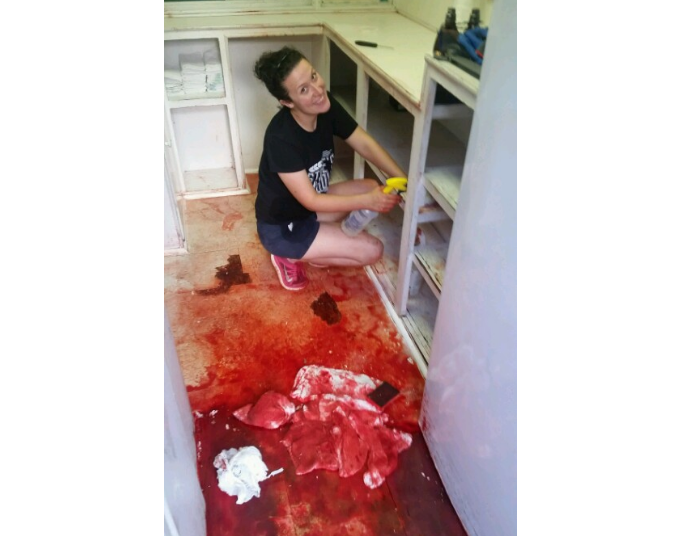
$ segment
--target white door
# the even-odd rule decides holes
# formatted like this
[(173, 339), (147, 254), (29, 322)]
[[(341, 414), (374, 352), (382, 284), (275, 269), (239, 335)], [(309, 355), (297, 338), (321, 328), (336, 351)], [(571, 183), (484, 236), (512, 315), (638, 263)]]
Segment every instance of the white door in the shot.
[(517, 167), (516, 0), (495, 0), (494, 4), (460, 194), (450, 244), (426, 381), (421, 422), (428, 445), (451, 500), (470, 536), (510, 536), (516, 534), (516, 485), (517, 481), (516, 402), (516, 315)]
[(205, 503), (197, 474), (195, 440), (193, 434), (194, 425), (190, 406), (167, 316), (165, 312), (164, 403), (164, 514), (165, 536), (206, 536)]
[(164, 195), (165, 199), (164, 212), (164, 230), (165, 252), (185, 249), (185, 242), (182, 213), (176, 194), (182, 192), (179, 176), (179, 167), (174, 149), (173, 134), (169, 124), (168, 112), (165, 109), (164, 128)]
[(173, 190), (166, 158), (165, 157), (164, 176), (164, 196), (165, 200), (164, 209), (164, 241), (165, 251), (185, 249), (185, 240), (181, 220), (180, 213)]

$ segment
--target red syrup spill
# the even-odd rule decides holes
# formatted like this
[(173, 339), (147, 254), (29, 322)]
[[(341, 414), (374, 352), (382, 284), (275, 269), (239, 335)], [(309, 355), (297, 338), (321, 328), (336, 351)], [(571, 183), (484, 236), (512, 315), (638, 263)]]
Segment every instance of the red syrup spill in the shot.
[[(269, 257), (256, 239), (238, 243), (238, 250), (253, 275), (251, 284), (241, 284), (244, 276), (238, 255), (218, 271), (219, 287), (202, 292), (179, 291), (164, 294), (194, 416), (199, 479), (206, 503), (207, 536), (383, 536), (395, 534), (403, 536), (462, 536), (466, 535), (447, 498), (418, 427), (424, 380), (407, 352), (374, 287), (362, 269), (309, 270), (310, 286), (298, 293), (283, 291), (271, 269)], [(248, 426), (232, 416), (233, 411), (255, 401), (268, 390), (289, 394), (298, 370), (305, 364), (349, 370), (386, 381), (398, 388), (401, 395), (383, 409), (391, 418), (387, 425), (413, 434), (411, 448), (399, 454), (398, 467), (378, 489), (367, 489), (359, 473), (345, 479), (334, 472), (318, 470), (298, 477), (286, 446), (281, 443), (289, 427), (269, 431)], [(241, 505), (218, 487), (214, 458), (223, 450), (252, 445), (258, 447), (270, 472), (283, 467), (284, 471), (260, 483), (261, 495)], [(256, 224), (252, 220), (254, 195), (202, 201), (220, 213), (242, 214), (245, 219), (232, 225), (233, 234)], [(336, 303), (342, 320), (332, 325), (315, 316), (310, 306), (325, 291)]]
[[(467, 536), (444, 491), (421, 433), (413, 434), (412, 447), (400, 454), (398, 468), (380, 487), (372, 490), (365, 486), (360, 473), (343, 479), (334, 471), (319, 470), (298, 476), (287, 449), (282, 442), (289, 429), (267, 430), (246, 426), (231, 415), (231, 408), (217, 407), (215, 415), (206, 414), (195, 419), (199, 476), (206, 504), (207, 536), (250, 535), (296, 536), (301, 534), (315, 536), (362, 535)], [(238, 448), (249, 445), (258, 446), (269, 472), (282, 468), (283, 472), (260, 483), (261, 494), (242, 505), (236, 505), (236, 499), (220, 490), (217, 484), (217, 472), (212, 463), (216, 454), (227, 448)]]
[(240, 255), (232, 255), (227, 259), (228, 263), (223, 266), (217, 267), (215, 277), (221, 281), (220, 285), (214, 288), (198, 290), (197, 293), (201, 295), (212, 295), (226, 292), (234, 285), (250, 283), (251, 281), (249, 274), (243, 273)]
[[(179, 348), (192, 339), (203, 352), (202, 359), (205, 363), (205, 380), (200, 384), (187, 387), (192, 408), (204, 412), (223, 404), (239, 407), (255, 402), (265, 391), (271, 390), (285, 394), (289, 393), (298, 370), (304, 365), (313, 364), (367, 374), (396, 386), (401, 392), (401, 399), (391, 404), (387, 412), (391, 419), (389, 425), (411, 433), (419, 430), (418, 421), (424, 382), (417, 368), (404, 350), (399, 335), (371, 284), (363, 273), (346, 279), (332, 273), (339, 295), (343, 296), (338, 307), (348, 307), (341, 321), (331, 326), (314, 316), (309, 306), (320, 291), (293, 293), (287, 292), (275, 286), (256, 285), (256, 288), (238, 287), (226, 295), (197, 297), (189, 295), (177, 312), (187, 318), (180, 321), (192, 326), (200, 318), (214, 315), (222, 320), (215, 322), (215, 329), (200, 333), (193, 333), (176, 341)], [(369, 287), (363, 293), (361, 287)]]
[(341, 320), (341, 313), (332, 297), (326, 292), (324, 292), (310, 305), (316, 315), (330, 325), (337, 323)]

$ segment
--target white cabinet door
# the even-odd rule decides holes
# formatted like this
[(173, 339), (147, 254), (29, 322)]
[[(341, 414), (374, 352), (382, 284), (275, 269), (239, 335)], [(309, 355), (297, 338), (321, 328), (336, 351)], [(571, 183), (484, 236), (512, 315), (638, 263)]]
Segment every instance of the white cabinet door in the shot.
[(453, 504), (468, 533), (473, 536), (509, 536), (517, 533), (517, 256), (517, 153), (516, 0), (501, 0), (495, 3), (462, 181), (448, 253), (445, 273), (425, 386), (422, 413), (422, 428), (434, 461)]
[(172, 250), (184, 249), (185, 240), (178, 208), (170, 181), (171, 181), (166, 159), (165, 158), (164, 175), (164, 196), (165, 200), (164, 209), (164, 239), (165, 251)]
[(165, 199), (164, 204), (164, 234), (165, 252), (185, 249), (185, 241), (180, 208), (175, 193), (179, 187), (178, 168), (173, 147), (171, 131), (169, 127), (167, 115), (165, 113), (164, 132), (164, 195)]
[(205, 503), (197, 474), (193, 418), (175, 347), (174, 340), (166, 313), (165, 313), (164, 366), (164, 514), (165, 536), (206, 536)]

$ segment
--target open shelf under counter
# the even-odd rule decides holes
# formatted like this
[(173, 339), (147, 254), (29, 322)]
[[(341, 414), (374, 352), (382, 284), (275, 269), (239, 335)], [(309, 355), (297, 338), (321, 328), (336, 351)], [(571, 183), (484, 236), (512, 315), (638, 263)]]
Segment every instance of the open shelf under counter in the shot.
[(432, 118), (437, 120), (444, 119), (472, 119), (474, 112), (470, 107), (463, 103), (456, 103), (452, 104), (435, 104), (433, 109)]
[(454, 219), (460, 189), (463, 166), (440, 166), (425, 169), (424, 178), (425, 187), (428, 191), (450, 218)]
[[(381, 214), (372, 220), (366, 228), (368, 232), (382, 241), (384, 245), (384, 254), (381, 260), (369, 267), (372, 274), (388, 299), (393, 302), (398, 276), (398, 255), (402, 231), (402, 214), (400, 210), (393, 210), (389, 213)], [(433, 291), (426, 281), (424, 274), (418, 290), (409, 297), (406, 315), (401, 317), (401, 321), (426, 362), (429, 360), (431, 346), (432, 334), (438, 308), (438, 301)], [(430, 244), (435, 242), (431, 224), (420, 226), (428, 236)]]
[(428, 363), (430, 357), (433, 333), (438, 309), (439, 302), (433, 294), (428, 285), (423, 282), (420, 286), (418, 292), (408, 297), (407, 313), (401, 319), (411, 338), (418, 348), (424, 360)]
[[(366, 228), (369, 233), (381, 240), (384, 245), (384, 255), (371, 269), (388, 298), (392, 301), (395, 295), (398, 276), (399, 255), (402, 232), (403, 215), (400, 210), (395, 209), (388, 213), (379, 215), (370, 222)], [(427, 282), (428, 289), (433, 293), (429, 299), (426, 295), (424, 299), (436, 300), (440, 292), (448, 245), (431, 223), (418, 225), (419, 233), (423, 235), (424, 246), (417, 246), (420, 251), (426, 250), (424, 254), (416, 260), (420, 273)], [(419, 301), (415, 306), (416, 310), (425, 310), (426, 306), (420, 306)], [(415, 301), (423, 299), (420, 295)]]
[(349, 114), (354, 118), (356, 117), (356, 86), (343, 85), (341, 86), (333, 86), (330, 88), (330, 92)]
[(380, 214), (367, 225), (366, 230), (372, 235), (378, 238), (384, 245), (384, 253), (381, 259), (375, 264), (370, 267), (386, 294), (389, 300), (393, 302), (393, 297), (395, 293), (398, 270), (398, 257), (400, 246), (402, 232), (403, 218), (403, 212), (396, 208), (387, 213)]
[[(448, 218), (448, 217), (445, 211), (437, 202), (432, 201), (422, 205), (419, 212), (418, 223), (424, 223), (444, 220)], [(380, 182), (380, 184), (385, 184), (386, 177), (385, 176), (378, 167), (366, 160), (365, 164), (373, 173)], [(405, 212), (406, 204), (407, 192), (398, 192), (401, 196), (402, 200), (398, 206)], [(435, 199), (430, 196), (431, 201)], [(365, 177), (369, 177), (367, 173)]]
[[(348, 154), (340, 155), (335, 146), (335, 157), (330, 178), (330, 185), (352, 179), (353, 171), (354, 162), (352, 154)], [(335, 144), (337, 143), (335, 139)]]
[(403, 170), (409, 170), (411, 146), (414, 121), (414, 116), (406, 111), (398, 111), (390, 104), (389, 94), (385, 91), (372, 80), (370, 80), (368, 103), (367, 132), (374, 137), (379, 144), (388, 152)]
[(428, 284), (437, 299), (440, 299), (441, 291), (443, 283), (448, 248), (448, 244), (432, 245), (416, 246), (414, 253), (414, 263)]

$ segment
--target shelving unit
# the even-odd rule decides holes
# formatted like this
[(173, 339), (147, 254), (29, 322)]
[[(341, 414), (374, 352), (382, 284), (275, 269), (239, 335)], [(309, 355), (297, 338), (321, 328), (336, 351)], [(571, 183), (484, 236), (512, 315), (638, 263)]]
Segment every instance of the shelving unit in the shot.
[[(429, 360), (433, 330), (443, 283), (446, 259), (457, 202), (478, 85), (477, 81), (464, 79), (448, 64), (444, 65), (430, 57), (419, 109), (394, 106), (390, 94), (361, 63), (350, 57), (334, 43), (330, 42), (330, 54), (332, 79), (330, 85), (331, 92), (368, 132), (386, 149), (402, 168), (408, 171), (409, 189), (399, 207), (386, 214), (381, 214), (368, 225), (367, 230), (382, 241), (385, 247), (384, 257), (375, 265), (368, 267), (368, 272), (376, 280), (403, 323), (425, 361)], [(354, 166), (356, 177), (376, 176), (382, 183), (386, 176), (370, 162), (361, 162)], [(456, 98), (452, 104), (435, 104), (436, 91), (438, 83)]]
[[(421, 338), (427, 344), (419, 347), (428, 362), (431, 349), (431, 342), (436, 310), (424, 305), (418, 308), (418, 297), (413, 295), (413, 273), (417, 270), (432, 293), (436, 306), (441, 297), (448, 246), (458, 201), (468, 139), (478, 88), (478, 80), (449, 63), (438, 60), (427, 54), (422, 92), (421, 111), (414, 124), (409, 173), (409, 189), (407, 195), (399, 257), (404, 260), (398, 266), (398, 280), (394, 302), (397, 313), (402, 317), (410, 330), (412, 326), (422, 331)], [(417, 228), (422, 226), (422, 207), (426, 205), (428, 197), (434, 200), (446, 217), (434, 223), (439, 239), (418, 244), (416, 238)], [(438, 84), (460, 101), (451, 111), (450, 105), (434, 105)], [(453, 151), (445, 150), (452, 144)]]
[(167, 126), (165, 143), (171, 150), (173, 157), (169, 158), (176, 169), (172, 174), (174, 190), (177, 197), (190, 198), (209, 197), (247, 192), (245, 174), (242, 165), (235, 106), (233, 98), (226, 41), (221, 34), (200, 34), (196, 32), (181, 33), (165, 38), (164, 53), (165, 72), (175, 72), (184, 79), (184, 64), (192, 57), (207, 68), (210, 54), (219, 62), (220, 69), (214, 85), (210, 83), (211, 76), (203, 72), (199, 75), (204, 84), (201, 88), (185, 89), (181, 92), (169, 90), (165, 84), (165, 111)]

